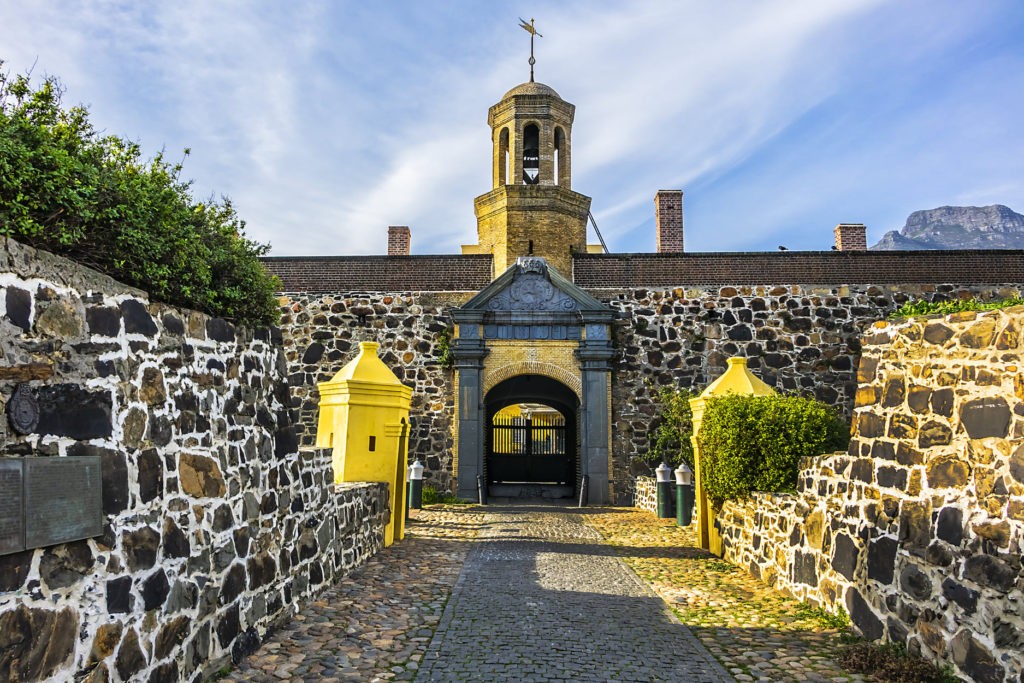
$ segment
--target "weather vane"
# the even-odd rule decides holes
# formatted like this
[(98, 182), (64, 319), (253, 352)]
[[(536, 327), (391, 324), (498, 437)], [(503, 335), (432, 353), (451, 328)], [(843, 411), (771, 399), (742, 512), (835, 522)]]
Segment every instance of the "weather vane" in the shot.
[(534, 82), (534, 71), (535, 59), (533, 54), (534, 42), (534, 36), (539, 37), (544, 37), (538, 33), (534, 25), (534, 20), (532, 17), (528, 24), (524, 19), (520, 18), (520, 27), (529, 32), (531, 36), (529, 65), (530, 63), (530, 82)]

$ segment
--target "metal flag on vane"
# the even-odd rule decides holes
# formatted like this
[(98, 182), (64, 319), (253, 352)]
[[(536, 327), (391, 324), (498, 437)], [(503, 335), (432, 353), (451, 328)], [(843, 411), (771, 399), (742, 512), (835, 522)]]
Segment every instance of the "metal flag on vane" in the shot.
[(544, 37), (538, 33), (535, 27), (533, 18), (532, 17), (528, 23), (523, 19), (519, 17), (520, 27), (529, 32), (531, 36), (529, 65), (530, 63), (530, 82), (534, 82), (534, 70), (535, 60), (533, 52), (534, 42), (534, 36), (539, 37)]

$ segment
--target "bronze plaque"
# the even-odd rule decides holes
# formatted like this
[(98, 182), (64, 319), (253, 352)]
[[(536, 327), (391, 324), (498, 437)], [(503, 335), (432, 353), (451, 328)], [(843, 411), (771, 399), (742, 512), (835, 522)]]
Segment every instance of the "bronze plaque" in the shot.
[(97, 456), (77, 456), (73, 457), (36, 457), (24, 459), (25, 465), (24, 499), (26, 547), (33, 548), (78, 540), (102, 535), (102, 505), (101, 459)]
[(23, 463), (22, 459), (0, 458), (0, 554), (7, 554), (20, 551), (25, 549), (23, 496), (22, 496)]

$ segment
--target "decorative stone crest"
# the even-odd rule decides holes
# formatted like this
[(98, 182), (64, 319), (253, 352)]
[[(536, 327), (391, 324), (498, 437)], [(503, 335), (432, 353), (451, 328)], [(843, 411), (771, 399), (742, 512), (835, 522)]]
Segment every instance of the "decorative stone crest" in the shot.
[(16, 388), (8, 404), (8, 418), (15, 432), (23, 435), (33, 433), (38, 425), (40, 414), (39, 405), (34, 392), (26, 383), (20, 383)]
[[(520, 273), (508, 288), (488, 302), (488, 308), (497, 311), (507, 310), (518, 311), (569, 311), (576, 310), (578, 306), (575, 300), (555, 287), (544, 274), (533, 272)], [(540, 261), (543, 265), (543, 259), (534, 259)]]
[(526, 309), (535, 308), (544, 309), (554, 293), (554, 288), (547, 280), (540, 277), (523, 277), (514, 282), (509, 290), (511, 302), (515, 308), (521, 307)]

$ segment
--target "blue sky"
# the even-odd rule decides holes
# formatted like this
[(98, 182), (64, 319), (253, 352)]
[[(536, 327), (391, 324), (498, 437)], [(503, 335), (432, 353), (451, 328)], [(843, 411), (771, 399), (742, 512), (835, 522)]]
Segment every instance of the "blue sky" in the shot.
[(389, 224), (411, 225), (413, 253), (451, 253), (476, 240), (472, 198), (490, 189), (490, 141), (485, 112), (507, 89), (528, 79), (528, 35), (516, 26), (520, 16), (537, 21), (537, 77), (578, 107), (573, 132), (573, 189), (593, 197), (593, 212), (612, 252), (650, 251), (654, 249), (653, 196), (658, 188), (684, 188), (687, 251), (829, 249), (837, 222), (864, 222), (871, 242), (902, 225), (910, 211), (950, 204), (1024, 206), (1024, 4), (1018, 0), (720, 0), (513, 2), (320, 1), (272, 2), (0, 2), (0, 57), (9, 71), (56, 75), (66, 84), (66, 102), (88, 104), (98, 127), (139, 141), (148, 152), (193, 150), (184, 168), (199, 194), (231, 196), (254, 239), (272, 243), (274, 255), (383, 253)]

